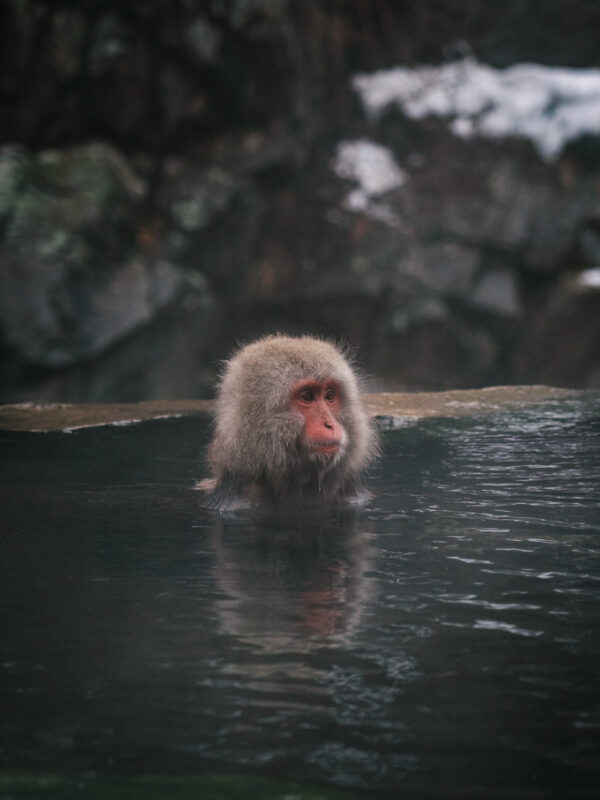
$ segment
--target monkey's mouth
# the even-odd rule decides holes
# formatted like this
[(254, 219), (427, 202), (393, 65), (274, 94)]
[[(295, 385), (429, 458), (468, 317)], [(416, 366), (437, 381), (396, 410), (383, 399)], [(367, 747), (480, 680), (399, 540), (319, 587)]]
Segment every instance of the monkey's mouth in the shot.
[(342, 445), (342, 441), (339, 439), (326, 439), (322, 440), (311, 441), (311, 451), (316, 454), (327, 456), (335, 456), (340, 452)]

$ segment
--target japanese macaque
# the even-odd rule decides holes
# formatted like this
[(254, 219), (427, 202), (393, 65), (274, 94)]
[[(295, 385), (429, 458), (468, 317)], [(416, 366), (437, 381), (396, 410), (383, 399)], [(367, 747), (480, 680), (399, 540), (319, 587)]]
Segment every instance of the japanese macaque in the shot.
[(357, 378), (347, 359), (330, 342), (310, 337), (290, 337), (278, 335), (266, 337), (242, 348), (228, 361), (218, 391), (214, 437), (209, 448), (208, 461), (213, 477), (199, 483), (198, 488), (205, 492), (208, 505), (222, 511), (265, 505), (276, 505), (317, 500), (357, 502), (369, 496), (362, 487), (361, 474), (377, 453), (377, 437), (361, 401)]

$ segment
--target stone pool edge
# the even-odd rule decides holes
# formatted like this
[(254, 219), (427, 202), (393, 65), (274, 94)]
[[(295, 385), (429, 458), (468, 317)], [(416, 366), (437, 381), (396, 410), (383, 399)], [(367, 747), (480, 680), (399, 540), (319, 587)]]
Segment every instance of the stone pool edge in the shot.
[[(586, 391), (543, 386), (499, 386), (479, 389), (408, 393), (388, 392), (365, 394), (365, 400), (369, 411), (381, 428), (395, 428), (413, 420), (432, 417), (478, 416), (510, 407), (536, 404), (555, 399), (583, 396)], [(68, 430), (114, 424), (131, 424), (156, 419), (209, 414), (214, 406), (212, 400), (154, 400), (128, 403), (23, 403), (0, 405), (0, 430), (39, 432)]]

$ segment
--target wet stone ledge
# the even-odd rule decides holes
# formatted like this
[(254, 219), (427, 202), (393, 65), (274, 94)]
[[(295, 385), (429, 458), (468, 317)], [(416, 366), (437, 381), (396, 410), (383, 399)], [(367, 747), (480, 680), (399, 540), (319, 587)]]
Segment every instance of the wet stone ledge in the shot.
[[(586, 392), (542, 386), (506, 386), (471, 390), (419, 393), (378, 393), (365, 395), (367, 406), (380, 428), (395, 428), (413, 420), (431, 417), (477, 416), (515, 407), (521, 407), (549, 401), (582, 396)], [(10, 405), (0, 405), (0, 429), (36, 432), (76, 429), (111, 424), (130, 424), (154, 419), (209, 414), (214, 406), (211, 400), (154, 400), (134, 403), (84, 404), (47, 404), (25, 403)]]

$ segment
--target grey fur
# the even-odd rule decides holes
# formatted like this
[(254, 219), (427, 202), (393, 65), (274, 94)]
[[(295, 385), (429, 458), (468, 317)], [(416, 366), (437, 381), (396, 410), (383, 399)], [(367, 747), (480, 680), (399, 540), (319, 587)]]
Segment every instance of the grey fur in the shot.
[[(238, 350), (227, 363), (218, 388), (214, 436), (209, 449), (208, 461), (213, 477), (200, 483), (197, 487), (206, 492), (208, 504), (221, 510), (252, 506), (256, 504), (313, 499), (358, 499), (361, 493), (361, 473), (379, 451), (377, 437), (362, 403), (357, 378), (346, 357), (330, 342), (310, 337), (278, 336), (265, 337)], [(334, 379), (340, 387), (340, 421), (347, 434), (347, 442), (341, 453), (333, 460), (306, 457), (301, 448), (302, 416), (289, 407), (291, 387), (305, 378), (320, 381)]]

